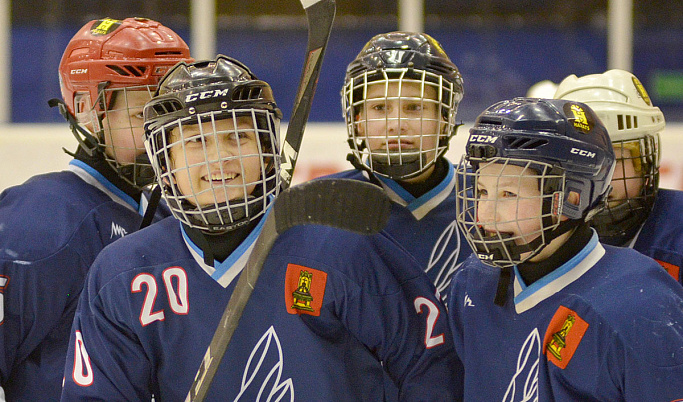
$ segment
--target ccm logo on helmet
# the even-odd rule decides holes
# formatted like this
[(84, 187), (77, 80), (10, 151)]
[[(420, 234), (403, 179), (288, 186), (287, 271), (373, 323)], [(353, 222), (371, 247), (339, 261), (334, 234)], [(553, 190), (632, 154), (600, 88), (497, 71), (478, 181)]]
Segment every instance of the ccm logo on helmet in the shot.
[(87, 68), (83, 69), (74, 69), (70, 71), (71, 76), (72, 75), (79, 74), (86, 74), (88, 70)]
[(494, 257), (493, 254), (482, 254), (480, 253), (476, 256), (481, 260), (493, 260)]
[(591, 158), (595, 158), (596, 154), (594, 152), (590, 152), (588, 151), (575, 148), (573, 148), (569, 151), (573, 154), (576, 154), (582, 156), (588, 157)]
[(227, 96), (229, 89), (221, 90), (217, 89), (215, 90), (205, 91), (191, 94), (187, 95), (185, 101), (186, 103), (193, 102), (200, 99), (206, 99), (220, 97)]
[(469, 139), (470, 142), (485, 143), (493, 143), (496, 141), (497, 137), (490, 136), (484, 135), (471, 135)]

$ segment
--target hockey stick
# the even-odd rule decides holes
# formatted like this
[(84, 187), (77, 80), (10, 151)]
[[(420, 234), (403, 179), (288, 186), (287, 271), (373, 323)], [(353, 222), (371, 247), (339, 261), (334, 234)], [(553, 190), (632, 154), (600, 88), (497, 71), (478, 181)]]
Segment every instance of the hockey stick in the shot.
[(283, 188), (288, 188), (291, 182), (302, 141), (304, 131), (310, 111), (313, 98), (335, 15), (336, 5), (334, 0), (300, 0), (305, 10), (308, 24), (308, 41), (305, 61), (291, 117), (289, 121), (281, 155), (282, 159), (282, 167), (280, 173)]
[(264, 223), (263, 229), (257, 240), (244, 270), (241, 274), (207, 350), (185, 401), (201, 401), (205, 398), (216, 372), (258, 279), (266, 259), (273, 244), (280, 234), (295, 226), (310, 224), (323, 225), (369, 235), (381, 231), (388, 221), (392, 204), (381, 188), (372, 184), (348, 179), (320, 179), (286, 189), (277, 198)]

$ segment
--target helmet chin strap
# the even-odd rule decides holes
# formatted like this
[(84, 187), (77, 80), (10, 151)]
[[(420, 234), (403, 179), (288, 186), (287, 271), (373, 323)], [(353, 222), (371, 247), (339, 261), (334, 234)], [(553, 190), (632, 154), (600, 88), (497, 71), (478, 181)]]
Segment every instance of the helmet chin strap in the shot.
[[(51, 107), (58, 107), (60, 114), (64, 117), (82, 149), (90, 156), (94, 156), (97, 152), (101, 152), (97, 138), (82, 126), (68, 110), (66, 103), (62, 99), (53, 98), (48, 101), (48, 105)], [(72, 156), (76, 156), (74, 154), (63, 148), (66, 153)]]

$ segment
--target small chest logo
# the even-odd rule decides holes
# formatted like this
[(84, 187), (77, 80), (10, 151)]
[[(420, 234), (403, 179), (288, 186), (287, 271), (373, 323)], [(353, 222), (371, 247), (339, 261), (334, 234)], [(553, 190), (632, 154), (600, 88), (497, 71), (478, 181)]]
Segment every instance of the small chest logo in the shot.
[(124, 228), (113, 222), (112, 221), (110, 239), (115, 237), (114, 236), (122, 237), (124, 236), (128, 233), (127, 232)]
[(285, 302), (288, 313), (293, 314), (307, 314), (319, 317), (325, 292), (327, 273), (322, 271), (294, 264), (288, 264), (285, 281)]

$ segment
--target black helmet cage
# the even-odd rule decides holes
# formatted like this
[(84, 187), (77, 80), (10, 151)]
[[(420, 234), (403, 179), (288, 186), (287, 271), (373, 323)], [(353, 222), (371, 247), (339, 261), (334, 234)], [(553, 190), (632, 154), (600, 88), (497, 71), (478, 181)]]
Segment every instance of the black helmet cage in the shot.
[[(456, 169), (456, 197), (457, 221), (473, 249), (486, 264), (502, 267), (514, 265), (527, 260), (538, 254), (548, 243), (558, 235), (559, 217), (563, 215), (576, 222), (591, 220), (605, 205), (615, 164), (614, 152), (605, 128), (587, 106), (577, 102), (523, 98), (495, 103), (479, 116), (470, 132), (464, 157)], [(538, 218), (541, 222), (542, 234), (531, 243), (519, 244), (507, 234), (489, 230), (490, 235), (483, 231), (478, 212), (479, 192), (477, 185), (480, 169), (495, 163), (522, 166), (538, 175), (542, 209)], [(578, 206), (567, 201), (572, 191), (580, 196)], [(527, 252), (532, 252), (522, 260), (519, 255)]]
[[(279, 191), (280, 179), (279, 125), (281, 113), (274, 101), (270, 87), (267, 83), (259, 80), (241, 63), (225, 56), (218, 56), (216, 60), (177, 65), (166, 77), (159, 87), (158, 95), (145, 106), (145, 143), (158, 183), (164, 189), (162, 193), (175, 217), (188, 226), (211, 232), (223, 232), (246, 224), (263, 215)], [(215, 171), (217, 165), (221, 178), (219, 183), (212, 179), (209, 188), (201, 189), (193, 187), (189, 194), (183, 194), (177, 183), (177, 176), (185, 169), (205, 167), (205, 172)], [(258, 137), (256, 153), (248, 153), (237, 143), (236, 150), (222, 152), (219, 146), (219, 136), (239, 136), (251, 131)], [(202, 144), (205, 159), (197, 163), (188, 163), (186, 143), (199, 140)], [(260, 175), (256, 181), (247, 181), (244, 163), (245, 158), (260, 158)], [(238, 160), (241, 171), (237, 179), (225, 178), (224, 165)], [(237, 118), (251, 120), (250, 129), (237, 128)], [(190, 124), (199, 127), (199, 134), (185, 135), (185, 131)], [(230, 199), (228, 192), (238, 187), (242, 193), (241, 197)], [(176, 147), (175, 155), (181, 155), (186, 159), (176, 166), (179, 161), (171, 158), (171, 150)], [(227, 129), (219, 130), (220, 120), (231, 119)], [(200, 202), (207, 194), (213, 195), (210, 202)]]
[[(366, 163), (369, 169), (379, 175), (399, 180), (415, 177), (433, 165), (435, 161), (447, 151), (450, 139), (457, 131), (456, 119), (457, 107), (463, 96), (462, 78), (457, 68), (450, 60), (437, 41), (427, 35), (403, 32), (393, 32), (379, 35), (369, 41), (354, 61), (349, 64), (341, 96), (343, 112), (347, 127), (348, 141), (357, 163)], [(383, 85), (385, 101), (418, 102), (422, 105), (429, 103), (436, 105), (438, 112), (437, 122), (438, 130), (434, 133), (424, 132), (422, 126), (432, 120), (427, 117), (413, 118), (403, 115), (401, 106), (396, 117), (386, 115), (376, 120), (386, 122), (416, 120), (420, 122), (419, 148), (390, 150), (389, 141), (400, 142), (402, 137), (400, 131), (394, 135), (387, 134), (384, 149), (372, 150), (368, 145), (368, 118), (360, 122), (356, 120), (359, 113), (368, 107), (366, 101), (368, 89), (370, 85)], [(421, 89), (419, 98), (402, 95), (403, 83), (413, 83)], [(423, 146), (423, 140), (435, 136), (435, 148)], [(389, 84), (396, 84), (398, 94), (389, 96)], [(365, 124), (365, 135), (359, 135), (358, 124)], [(434, 89), (435, 97), (427, 96), (425, 91), (430, 87)], [(433, 151), (433, 156), (427, 157)]]
[[(611, 187), (623, 189), (624, 196), (618, 198), (613, 191), (610, 195), (606, 208), (596, 214), (592, 221), (592, 225), (598, 232), (603, 243), (618, 246), (625, 246), (634, 237), (648, 217), (653, 207), (659, 187), (659, 133), (639, 135), (633, 138), (624, 138), (612, 141), (617, 157), (616, 173), (621, 173), (619, 178), (613, 178)], [(627, 185), (627, 181), (636, 181), (643, 185), (638, 193), (630, 193)], [(634, 166), (635, 173), (630, 175), (626, 171), (626, 166)]]

